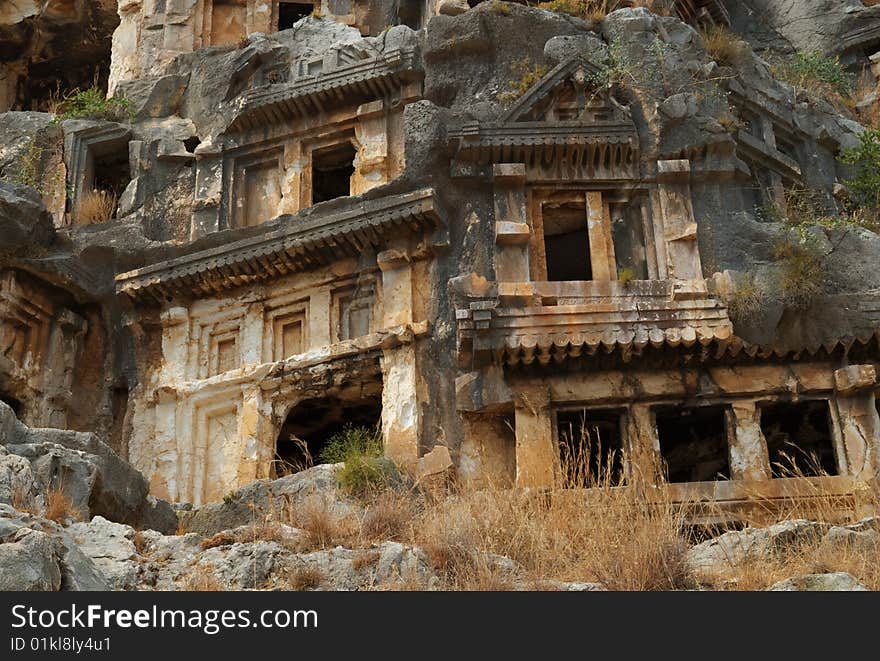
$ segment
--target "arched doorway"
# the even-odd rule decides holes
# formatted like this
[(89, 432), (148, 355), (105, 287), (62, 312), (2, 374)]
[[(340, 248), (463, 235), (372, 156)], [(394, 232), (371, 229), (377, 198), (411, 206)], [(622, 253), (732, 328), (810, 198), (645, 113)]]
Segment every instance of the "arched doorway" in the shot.
[(300, 471), (321, 463), (321, 454), (330, 439), (349, 425), (378, 431), (380, 427), (382, 406), (380, 385), (375, 390), (363, 390), (355, 397), (332, 395), (305, 400), (292, 407), (281, 428), (276, 443), (272, 472), (273, 477)]

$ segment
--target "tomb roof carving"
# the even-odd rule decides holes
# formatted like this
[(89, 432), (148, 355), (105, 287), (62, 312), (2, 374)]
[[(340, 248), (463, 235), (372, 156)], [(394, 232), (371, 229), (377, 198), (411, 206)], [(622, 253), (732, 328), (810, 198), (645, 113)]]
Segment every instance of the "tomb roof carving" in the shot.
[(323, 112), (325, 108), (342, 103), (350, 104), (359, 100), (369, 100), (386, 96), (404, 83), (420, 79), (423, 75), (416, 47), (404, 46), (372, 54), (367, 51), (353, 51), (341, 49), (336, 58), (325, 58), (313, 63), (318, 70), (312, 71), (308, 61), (299, 61), (300, 76), (292, 82), (268, 85), (248, 91), (243, 97), (241, 109), (228, 128), (232, 132), (283, 121), (289, 118)]
[(638, 152), (639, 140), (635, 125), (627, 108), (616, 101), (608, 91), (600, 88), (596, 82), (601, 73), (600, 68), (582, 55), (575, 55), (564, 60), (537, 82), (504, 113), (494, 122), (467, 121), (450, 130), (448, 143), (459, 159), (494, 162), (510, 156), (505, 152), (512, 148), (521, 148), (525, 151), (547, 152), (562, 158), (567, 150), (600, 145), (617, 145), (626, 152)]
[(442, 224), (433, 189), (423, 189), (407, 193), (367, 200), (359, 200), (341, 208), (301, 215), (282, 217), (282, 226), (259, 235), (116, 275), (116, 291), (134, 297), (146, 294), (159, 298), (182, 294), (202, 294), (215, 293), (244, 284), (281, 276), (331, 261), (345, 255), (355, 254), (371, 246), (381, 245), (387, 236), (432, 229)]

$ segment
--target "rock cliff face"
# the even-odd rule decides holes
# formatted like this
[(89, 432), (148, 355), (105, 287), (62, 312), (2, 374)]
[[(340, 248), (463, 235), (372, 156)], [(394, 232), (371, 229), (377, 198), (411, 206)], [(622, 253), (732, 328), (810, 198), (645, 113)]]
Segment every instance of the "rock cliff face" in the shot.
[[(17, 2), (0, 7), (0, 111), (0, 191), (0, 440), (5, 448), (0, 500), (46, 509), (46, 493), (64, 487), (76, 510), (106, 526), (115, 554), (128, 554), (134, 526), (158, 529), (153, 545), (191, 543), (158, 539), (177, 525), (167, 500), (199, 507), (192, 529), (207, 536), (248, 523), (224, 498), (246, 488), (261, 502), (291, 496), (296, 471), (319, 461), (340, 434), (377, 428), (384, 456), (414, 480), (450, 474), (465, 484), (552, 488), (569, 478), (571, 457), (600, 454), (621, 482), (635, 479), (635, 455), (655, 459), (676, 499), (706, 498), (735, 507), (758, 491), (769, 499), (809, 495), (791, 474), (847, 499), (853, 511), (866, 516), (858, 494), (880, 471), (877, 367), (880, 362), (880, 262), (875, 51), (880, 53), (880, 6), (858, 0), (698, 0), (601, 3), (326, 2), (308, 6), (279, 0), (151, 2)], [(34, 531), (14, 544), (44, 545), (46, 570), (35, 571), (34, 585), (64, 585), (62, 558)], [(113, 586), (165, 585), (167, 576), (106, 562)], [(272, 540), (239, 551), (264, 564), (291, 550)], [(381, 548), (389, 563), (420, 565), (418, 548)], [(199, 563), (216, 549), (200, 549), (187, 562)]]

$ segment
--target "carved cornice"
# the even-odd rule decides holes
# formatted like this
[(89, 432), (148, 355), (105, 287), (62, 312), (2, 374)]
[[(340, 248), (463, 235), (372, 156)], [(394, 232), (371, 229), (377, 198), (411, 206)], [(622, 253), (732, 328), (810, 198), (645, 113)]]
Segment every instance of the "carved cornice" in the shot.
[(281, 218), (282, 226), (266, 233), (117, 275), (116, 290), (134, 298), (149, 295), (161, 301), (174, 296), (211, 295), (242, 285), (285, 275), (359, 253), (369, 248), (383, 245), (387, 236), (421, 232), (435, 228), (443, 223), (432, 188), (418, 191), (357, 202), (344, 208)]
[(424, 76), (415, 47), (395, 49), (313, 76), (304, 76), (291, 83), (277, 84), (251, 90), (243, 97), (242, 106), (228, 130), (237, 131), (283, 122), (295, 117), (312, 115), (324, 112), (328, 107), (384, 97), (405, 83), (420, 79)]
[[(468, 353), (487, 354), (508, 365), (528, 365), (536, 361), (541, 365), (618, 348), (639, 351), (648, 346), (690, 346), (732, 339), (733, 332), (726, 308), (706, 291), (704, 281), (633, 281), (625, 286), (615, 282), (556, 283), (521, 283), (507, 287), (500, 282), (498, 296), (474, 300), (456, 310), (459, 333), (459, 350)], [(556, 305), (541, 304), (548, 298), (556, 299)], [(516, 298), (530, 301), (516, 305)], [(505, 287), (511, 291), (511, 296), (504, 296)]]

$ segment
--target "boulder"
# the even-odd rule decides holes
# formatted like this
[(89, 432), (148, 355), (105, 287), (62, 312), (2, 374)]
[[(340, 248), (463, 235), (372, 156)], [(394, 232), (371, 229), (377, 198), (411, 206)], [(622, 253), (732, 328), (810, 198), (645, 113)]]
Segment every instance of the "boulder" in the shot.
[(814, 574), (804, 575), (790, 578), (776, 583), (767, 589), (769, 591), (867, 591), (866, 587), (850, 574), (845, 572), (832, 572), (834, 573)]
[[(105, 591), (111, 587), (91, 559), (82, 552), (68, 532), (55, 522), (19, 511), (6, 504), (0, 504), (0, 586), (4, 589), (56, 590), (69, 591)], [(31, 587), (7, 587), (17, 583)], [(36, 537), (31, 538), (33, 533), (38, 533)], [(17, 576), (17, 572), (22, 572), (22, 576)], [(59, 573), (56, 579), (56, 567)], [(48, 539), (49, 548), (45, 545)]]
[(9, 406), (0, 401), (0, 443), (8, 453), (27, 460), (40, 491), (62, 488), (74, 507), (85, 517), (100, 515), (108, 519), (140, 527), (157, 527), (162, 532), (173, 532), (177, 526), (177, 519), (169, 504), (148, 496), (149, 485), (143, 475), (120, 457), (94, 434), (54, 429), (30, 428), (18, 421)]
[(197, 510), (187, 521), (187, 531), (210, 536), (222, 531), (245, 525), (250, 525), (266, 517), (279, 519), (308, 506), (317, 498), (325, 499), (337, 515), (344, 515), (352, 511), (353, 504), (338, 493), (336, 476), (341, 464), (325, 464), (274, 480), (258, 480), (228, 495), (223, 502), (209, 504)]
[(16, 499), (30, 500), (38, 496), (34, 484), (34, 476), (29, 462), (24, 458), (10, 453), (2, 446), (0, 446), (0, 503), (13, 504)]
[(58, 591), (61, 586), (61, 570), (55, 551), (55, 546), (49, 534), (21, 526), (13, 535), (10, 540), (0, 543), (0, 591)]
[(819, 540), (829, 526), (825, 524), (801, 520), (791, 520), (775, 524), (765, 528), (746, 528), (740, 531), (731, 531), (697, 545), (688, 550), (686, 557), (688, 564), (692, 571), (705, 577), (715, 576), (738, 566), (748, 561), (768, 557), (784, 549), (802, 543)]
[(129, 590), (136, 589), (138, 581), (138, 552), (133, 541), (135, 530), (129, 526), (111, 522), (101, 516), (97, 516), (87, 523), (76, 523), (67, 528), (68, 532), (84, 554), (93, 561), (96, 567), (103, 575), (114, 590)]
[(825, 556), (834, 556), (841, 555), (845, 557), (855, 555), (861, 555), (876, 556), (880, 550), (880, 534), (874, 530), (852, 530), (847, 528), (835, 526), (830, 529), (822, 539), (819, 549), (821, 554)]

